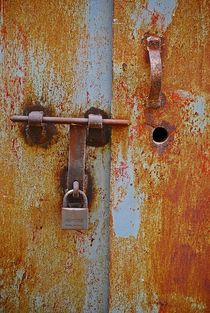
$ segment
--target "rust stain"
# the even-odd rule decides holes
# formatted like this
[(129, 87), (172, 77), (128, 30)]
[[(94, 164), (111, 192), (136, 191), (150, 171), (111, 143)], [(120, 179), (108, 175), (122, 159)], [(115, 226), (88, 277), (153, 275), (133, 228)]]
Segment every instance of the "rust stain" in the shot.
[[(42, 127), (32, 126), (34, 125), (29, 126), (28, 124), (24, 124), (19, 126), (20, 129), (26, 143), (31, 146), (36, 145), (34, 146), (39, 146), (43, 148), (47, 148), (58, 140), (59, 135), (57, 131), (56, 126), (53, 124), (45, 124), (44, 123)], [(24, 109), (23, 114), (23, 115), (27, 115), (32, 111), (43, 111), (45, 115), (50, 116), (54, 116), (54, 111), (52, 107), (50, 107), (44, 106), (39, 103), (34, 104), (27, 100), (27, 104)]]
[[(0, 119), (1, 123), (1, 143), (0, 147), (1, 159), (0, 167), (1, 203), (1, 269), (2, 293), (1, 306), (5, 312), (26, 312), (30, 311), (43, 312), (69, 312), (70, 308), (75, 312), (82, 312), (85, 301), (86, 289), (86, 283), (84, 278), (87, 272), (85, 256), (77, 252), (78, 234), (60, 231), (60, 213), (62, 198), (62, 193), (59, 179), (55, 180), (55, 173), (67, 162), (68, 132), (63, 128), (58, 128), (60, 141), (56, 140), (55, 129), (45, 129), (44, 139), (34, 128), (25, 141), (26, 131), (19, 131), (18, 126), (11, 123), (9, 117), (14, 113), (21, 113), (41, 105), (49, 114), (49, 108), (53, 108), (57, 115), (74, 109), (63, 103), (68, 103), (74, 87), (74, 66), (77, 61), (77, 50), (80, 39), (84, 37), (84, 29), (85, 1), (79, 1), (36, 1), (28, 2), (19, 0), (15, 1), (5, 1), (1, 0), (1, 13), (2, 31), (1, 43), (3, 47), (3, 75)], [(47, 145), (48, 149), (40, 148)]]
[[(150, 13), (153, 17), (150, 26), (143, 22), (134, 36), (134, 18), (136, 8), (145, 19), (148, 1), (138, 2), (134, 0), (122, 7), (121, 1), (115, 1), (114, 16), (114, 47), (113, 116), (130, 117), (131, 125), (127, 134), (125, 129), (120, 135), (118, 129), (112, 132), (111, 216), (110, 255), (110, 312), (208, 312), (210, 307), (209, 298), (208, 224), (207, 220), (209, 203), (209, 152), (207, 119), (209, 114), (208, 102), (209, 98), (208, 71), (209, 57), (207, 52), (209, 48), (209, 39), (207, 35), (209, 24), (209, 12), (206, 8), (205, 1), (197, 1), (190, 4), (183, 1), (178, 2), (170, 23), (166, 29), (162, 27), (156, 12)], [(165, 38), (162, 52), (163, 70), (163, 80), (162, 89), (166, 97), (166, 106), (156, 109), (146, 108), (150, 85), (150, 70), (141, 41), (146, 32), (155, 33)], [(153, 142), (152, 135), (154, 128), (159, 126), (166, 127), (169, 136), (166, 142), (157, 145)], [(124, 172), (120, 167), (121, 162), (129, 166), (125, 169), (129, 177), (124, 178)], [(132, 189), (133, 195), (127, 191)]]
[(118, 178), (122, 179), (124, 177), (128, 177), (127, 168), (128, 168), (128, 164), (126, 164), (123, 160), (122, 162), (121, 160), (120, 165), (121, 166), (114, 168), (113, 172), (114, 170), (114, 175), (116, 179), (120, 179)]
[[(46, 134), (42, 134), (35, 128), (29, 131), (11, 123), (10, 116), (14, 114), (22, 114), (36, 108), (42, 108), (48, 115), (81, 117), (96, 101), (108, 113), (110, 104), (110, 91), (103, 87), (108, 85), (103, 79), (104, 70), (109, 77), (107, 62), (101, 52), (111, 49), (111, 34), (108, 22), (109, 14), (104, 18), (104, 8), (111, 11), (111, 3), (100, 2), (96, 10), (92, 2), (80, 0), (76, 1), (69, 0), (51, 1), (40, 0), (27, 2), (22, 0), (8, 1), (1, 0), (1, 44), (0, 59), (4, 79), (0, 81), (1, 97), (0, 120), (1, 124), (0, 137), (1, 141), (0, 150), (1, 157), (0, 168), (1, 199), (0, 210), (2, 224), (1, 231), (1, 283), (2, 309), (7, 312), (76, 312), (106, 310), (108, 297), (106, 288), (108, 277), (108, 260), (103, 256), (107, 254), (108, 232), (108, 181), (110, 159), (108, 145), (97, 149), (88, 146), (87, 171), (92, 172), (88, 190), (90, 217), (90, 226), (87, 232), (65, 232), (60, 229), (63, 191), (60, 176), (67, 163), (68, 139), (68, 127), (56, 125), (56, 129), (43, 129)], [(102, 24), (97, 22), (96, 12), (101, 18)], [(102, 177), (97, 168), (101, 169), (106, 174)], [(96, 50), (98, 53), (93, 61), (92, 57)], [(83, 102), (82, 94), (88, 95)]]
[[(190, 3), (180, 0), (171, 18), (172, 22), (165, 28), (165, 17), (156, 12), (149, 12), (150, 28), (146, 22), (134, 33), (133, 13), (137, 7), (148, 10), (147, 1), (128, 1), (125, 6), (121, 1), (115, 0), (114, 49), (114, 100), (112, 116), (131, 119), (130, 129), (120, 128), (112, 131), (112, 160), (111, 201), (113, 212), (128, 196), (131, 215), (134, 210), (139, 223), (136, 236), (117, 236), (112, 213), (111, 219), (110, 258), (110, 311), (134, 312), (138, 311), (175, 312), (209, 312), (209, 278), (206, 272), (208, 265), (208, 237), (207, 218), (209, 202), (209, 152), (207, 126), (207, 108), (209, 88), (208, 72), (209, 56), (209, 40), (207, 30), (209, 26), (209, 11), (205, 1), (194, 1)], [(56, 114), (80, 115), (80, 107), (71, 105), (71, 96), (75, 87), (74, 71), (77, 58), (78, 43), (82, 40), (86, 44), (84, 18), (86, 1), (6, 1), (1, 0), (2, 33), (1, 42), (4, 50), (3, 77), (0, 119), (1, 123), (0, 168), (2, 238), (1, 251), (2, 306), (6, 312), (48, 311), (53, 312), (83, 312), (87, 288), (86, 274), (94, 254), (87, 261), (88, 247), (97, 241), (97, 225), (108, 218), (103, 215), (92, 223), (88, 233), (66, 233), (60, 230), (60, 213), (62, 194), (59, 174), (65, 165), (68, 142), (67, 132), (59, 127), (60, 139), (45, 150), (37, 146), (26, 145), (24, 139), (18, 136), (17, 129), (9, 120), (10, 115), (22, 113), (27, 99), (44, 103), (44, 107), (53, 106)], [(165, 43), (162, 54), (164, 67), (163, 88), (167, 101), (165, 107), (154, 111), (145, 110), (150, 84), (149, 67), (140, 41), (147, 31), (165, 36)], [(170, 139), (163, 150), (151, 141), (152, 129), (160, 125), (168, 127)], [(90, 210), (95, 213), (99, 203), (107, 199), (104, 190), (98, 186), (101, 177), (99, 173), (93, 180), (93, 193)], [(89, 146), (87, 166), (96, 166), (108, 167), (109, 161), (95, 152), (95, 148)], [(92, 286), (94, 295), (95, 278), (94, 273), (87, 283)], [(90, 105), (90, 94), (87, 90), (87, 104)], [(108, 145), (98, 153), (107, 153)], [(199, 108), (203, 105), (204, 112), (197, 111), (197, 103)], [(133, 191), (133, 199), (127, 193), (128, 189)], [(132, 207), (132, 201), (136, 203), (137, 209)]]

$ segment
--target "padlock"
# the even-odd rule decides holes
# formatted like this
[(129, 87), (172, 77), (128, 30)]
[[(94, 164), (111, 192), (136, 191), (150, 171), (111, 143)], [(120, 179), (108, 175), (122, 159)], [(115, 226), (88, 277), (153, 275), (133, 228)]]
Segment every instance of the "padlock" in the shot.
[(61, 228), (64, 229), (80, 230), (89, 228), (88, 227), (88, 202), (86, 194), (82, 191), (78, 189), (79, 194), (82, 196), (83, 200), (83, 207), (81, 208), (74, 208), (68, 207), (68, 198), (72, 193), (73, 195), (74, 189), (67, 191), (63, 198), (62, 219), (62, 223)]

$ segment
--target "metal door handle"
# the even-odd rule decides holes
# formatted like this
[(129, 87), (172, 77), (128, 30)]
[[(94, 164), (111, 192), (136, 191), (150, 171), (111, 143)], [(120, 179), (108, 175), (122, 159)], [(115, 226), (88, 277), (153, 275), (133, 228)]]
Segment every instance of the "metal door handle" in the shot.
[(161, 90), (162, 69), (161, 54), (161, 38), (157, 36), (148, 36), (146, 40), (147, 44), (147, 48), (149, 55), (151, 74), (151, 85), (148, 100), (148, 107), (155, 108), (157, 108), (163, 106), (165, 102), (165, 97)]

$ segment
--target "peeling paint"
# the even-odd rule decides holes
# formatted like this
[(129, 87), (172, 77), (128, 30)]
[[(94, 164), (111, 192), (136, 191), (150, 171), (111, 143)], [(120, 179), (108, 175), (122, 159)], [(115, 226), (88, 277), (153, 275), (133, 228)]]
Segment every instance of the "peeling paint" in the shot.
[[(129, 118), (131, 124), (128, 130), (112, 130), (111, 199), (110, 236), (110, 302), (109, 312), (171, 312), (204, 313), (209, 311), (208, 258), (209, 251), (207, 235), (208, 231), (209, 191), (209, 150), (208, 143), (209, 131), (208, 127), (209, 111), (208, 103), (209, 99), (208, 58), (208, 40), (205, 33), (209, 26), (209, 12), (205, 1), (142, 1), (132, 0), (123, 5), (121, 0), (116, 0), (114, 5), (113, 28), (113, 93), (112, 116)], [(150, 85), (150, 69), (145, 48), (140, 42), (146, 32), (162, 35), (164, 39), (162, 50), (163, 72), (162, 89), (166, 97), (166, 103), (164, 107), (157, 109), (146, 108)], [(153, 130), (157, 127), (165, 127), (169, 133), (167, 141), (157, 146), (153, 140)], [(135, 219), (135, 236), (128, 235), (132, 231), (128, 219)], [(140, 214), (130, 215), (130, 208), (137, 208), (140, 203)]]
[(90, 0), (87, 5), (87, 9), (85, 19), (85, 23), (87, 27), (85, 30), (86, 39), (84, 48), (84, 41), (83, 39), (77, 52), (77, 62), (74, 68), (75, 74), (75, 89), (73, 95), (73, 102), (77, 104), (86, 111), (92, 106), (99, 107), (109, 112), (110, 110), (112, 94), (112, 15), (112, 0), (104, 1), (98, 1)]
[[(56, 115), (71, 116), (80, 116), (92, 106), (97, 106), (109, 113), (112, 95), (112, 1), (78, 0), (45, 1), (1, 0), (1, 50), (0, 57), (2, 67), (0, 119), (1, 125), (0, 165), (1, 256), (1, 290), (2, 312), (69, 312), (73, 313), (112, 312), (176, 312), (203, 313), (209, 311), (208, 301), (209, 297), (207, 270), (208, 264), (208, 243), (209, 171), (207, 139), (208, 98), (209, 88), (208, 51), (207, 47), (209, 23), (207, 1), (127, 1), (125, 6), (120, 0), (114, 0), (113, 102), (112, 116), (129, 118), (131, 122), (130, 129), (118, 128), (112, 130), (111, 202), (109, 196), (110, 145), (103, 148), (88, 147), (87, 168), (92, 178), (92, 198), (89, 202), (90, 226), (88, 232), (63, 232), (60, 228), (60, 211), (62, 204), (62, 188), (60, 184), (60, 174), (67, 162), (68, 128), (59, 126), (59, 139), (45, 150), (27, 145), (18, 127), (10, 122), (9, 117), (14, 113), (22, 113), (26, 105), (33, 104), (39, 101), (44, 107), (51, 106)], [(147, 31), (162, 34), (165, 39), (163, 50), (163, 62), (164, 66), (163, 87), (167, 102), (164, 108), (151, 112), (145, 109), (150, 83), (149, 67), (140, 40)], [(154, 145), (151, 134), (154, 127), (161, 124), (170, 126), (168, 144), (161, 150)], [(109, 204), (111, 213), (109, 229)]]
[[(112, 90), (112, 22), (112, 0), (104, 1), (91, 1), (89, 2), (88, 27), (88, 34), (89, 38), (88, 47), (88, 60), (87, 87), (87, 92), (89, 96), (89, 100), (92, 104), (96, 103), (100, 103), (100, 108), (103, 109), (111, 104)], [(100, 60), (99, 62), (95, 62), (95, 60)]]
[(60, 230), (62, 199), (63, 195), (60, 180), (60, 174), (67, 163), (68, 137), (68, 127), (58, 126), (57, 130), (58, 138), (44, 150), (37, 145), (30, 146), (23, 136), (18, 125), (11, 124), (9, 117), (13, 114), (21, 114), (25, 109), (38, 103), (58, 116), (81, 116), (92, 106), (98, 106), (110, 113), (112, 66), (111, 61), (112, 1), (99, 1), (95, 7), (95, 1), (72, 0), (48, 1), (43, 0), (28, 2), (22, 0), (8, 1), (1, 0), (2, 37), (1, 41), (2, 48), (1, 52), (3, 78), (0, 82), (1, 93), (0, 120), (2, 126), (0, 132), (1, 143), (0, 148), (1, 192), (0, 214), (2, 222), (1, 233), (2, 240), (1, 251), (1, 267), (5, 269), (1, 276), (3, 284), (1, 292), (3, 312), (69, 312), (73, 313), (88, 312), (108, 312), (108, 258), (109, 190), (110, 149), (108, 145), (103, 148), (89, 148), (87, 154), (87, 169), (92, 179), (93, 197), (89, 204), (90, 216), (90, 228), (85, 234), (75, 231), (64, 231)]
[(65, 92), (64, 88), (62, 84), (62, 79), (57, 73), (57, 76), (55, 72), (51, 67), (50, 74), (50, 78), (48, 90), (48, 99), (50, 103), (55, 103), (53, 104), (58, 105), (63, 102), (65, 94)]
[(3, 45), (0, 45), (0, 63), (3, 63), (4, 57)]
[(44, 75), (48, 69), (47, 66), (49, 59), (49, 54), (50, 53), (46, 52), (46, 47), (43, 47), (43, 50), (36, 51), (34, 47), (32, 47), (29, 51), (29, 56), (30, 68), (31, 70), (30, 75), (32, 82), (34, 93), (38, 100), (40, 100), (43, 95), (45, 83), (45, 75)]
[(33, 302), (34, 304), (34, 310), (36, 310), (42, 307), (43, 307), (44, 303), (43, 298), (41, 295), (36, 295), (34, 298)]
[(114, 170), (116, 179), (118, 179), (116, 188), (119, 190), (122, 196), (120, 201), (115, 204), (113, 203), (114, 208), (113, 213), (113, 228), (115, 233), (117, 237), (124, 237), (126, 238), (130, 236), (134, 236), (136, 238), (138, 234), (141, 222), (141, 208), (144, 201), (144, 193), (139, 192), (138, 198), (136, 198), (135, 194), (134, 179), (134, 175), (133, 168), (131, 160), (127, 160), (126, 164), (119, 156), (120, 167)]
[(182, 109), (189, 115), (189, 117), (187, 121), (188, 124), (192, 125), (191, 130), (192, 133), (197, 134), (202, 133), (206, 130), (205, 129), (209, 124), (209, 118), (207, 110), (207, 105), (206, 100), (204, 96), (193, 95), (193, 94), (184, 90), (177, 90), (177, 94), (188, 101), (189, 103), (187, 106), (184, 104)]
[(193, 111), (194, 115), (194, 117), (191, 113), (191, 117), (189, 121), (193, 126), (192, 132), (199, 133), (199, 132), (203, 133), (205, 129), (208, 124), (208, 121), (206, 111), (206, 102), (203, 96), (197, 96), (193, 102), (191, 102), (189, 108)]
[(151, 28), (151, 25), (155, 26), (159, 31), (165, 31), (170, 24), (171, 24), (176, 8), (176, 0), (169, 0), (171, 1), (166, 0), (162, 1), (156, 0), (148, 0), (143, 4), (138, 2), (134, 7), (133, 11), (130, 14), (131, 20), (134, 24), (133, 30), (133, 34), (134, 38), (137, 38), (138, 36), (139, 31), (142, 26), (146, 27)]

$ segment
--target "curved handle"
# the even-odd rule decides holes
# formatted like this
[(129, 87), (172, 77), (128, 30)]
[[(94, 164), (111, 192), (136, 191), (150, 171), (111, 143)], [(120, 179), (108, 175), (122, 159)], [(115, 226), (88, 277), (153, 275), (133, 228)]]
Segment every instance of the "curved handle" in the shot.
[(150, 36), (146, 38), (147, 44), (147, 48), (149, 55), (151, 74), (151, 86), (149, 95), (148, 100), (148, 106), (152, 108), (157, 108), (164, 105), (165, 101), (165, 97), (161, 90), (162, 69), (161, 54), (160, 55), (161, 47), (161, 38), (157, 36)]

